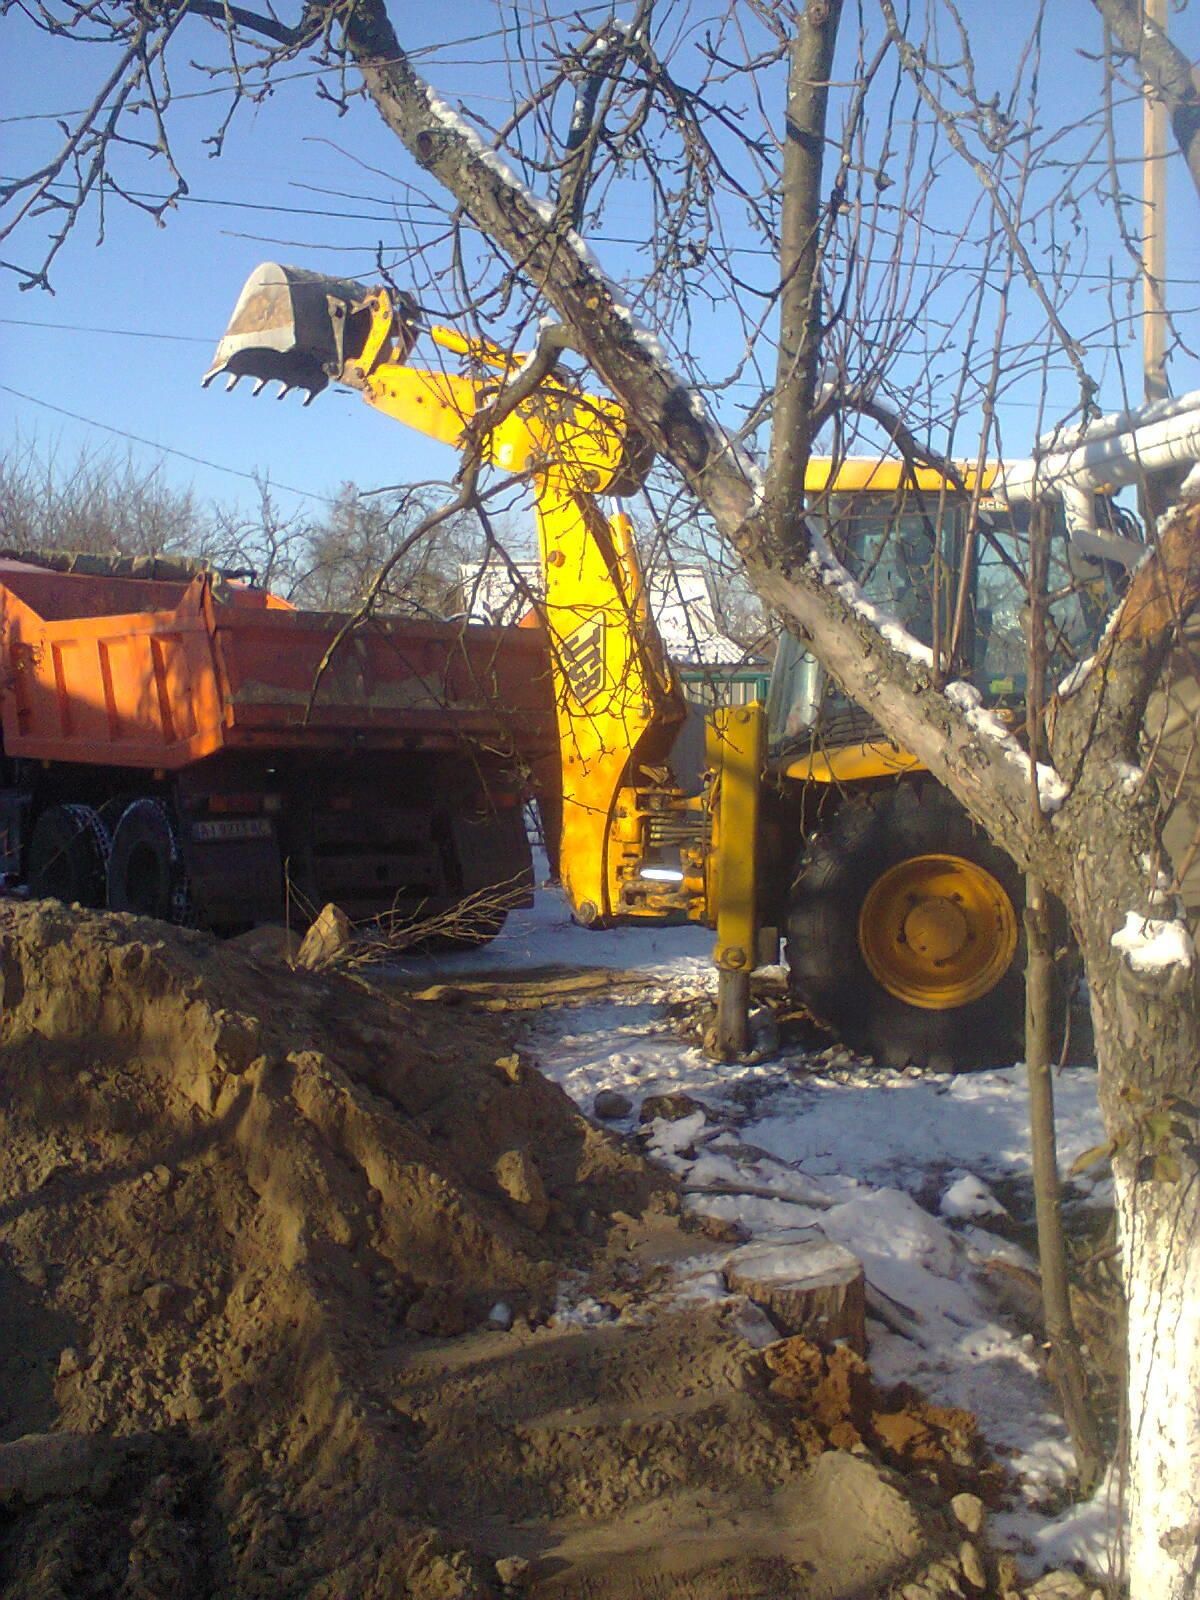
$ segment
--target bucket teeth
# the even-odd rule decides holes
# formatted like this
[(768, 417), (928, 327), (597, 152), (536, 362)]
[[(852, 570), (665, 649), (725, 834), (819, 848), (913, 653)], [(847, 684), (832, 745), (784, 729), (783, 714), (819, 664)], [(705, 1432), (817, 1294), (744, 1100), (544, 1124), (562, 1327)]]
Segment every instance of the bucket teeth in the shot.
[(241, 374), (235, 373), (231, 373), (228, 378), (226, 384), (226, 392), (231, 392), (240, 380)]
[(268, 378), (262, 377), (256, 381), (251, 392), (253, 397), (257, 397), (262, 391), (268, 382)]
[(204, 379), (205, 386), (218, 374), (228, 374), (227, 387), (232, 390), (242, 377), (248, 378), (257, 396), (268, 381), (279, 384), (279, 399), (297, 387), (309, 398), (323, 391), (344, 367), (347, 357), (345, 342), (355, 309), (368, 308), (370, 292), (360, 284), (274, 263), (261, 263), (248, 277)]

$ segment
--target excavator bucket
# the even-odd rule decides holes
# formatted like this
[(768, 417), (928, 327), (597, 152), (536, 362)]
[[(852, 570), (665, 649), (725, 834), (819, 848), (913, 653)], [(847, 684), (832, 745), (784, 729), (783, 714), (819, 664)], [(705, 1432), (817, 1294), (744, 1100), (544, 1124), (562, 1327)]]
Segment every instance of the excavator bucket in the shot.
[(206, 388), (219, 373), (229, 373), (228, 389), (245, 376), (255, 380), (255, 394), (269, 381), (280, 382), (279, 399), (294, 387), (307, 390), (306, 404), (341, 374), (345, 364), (361, 346), (370, 325), (369, 290), (357, 283), (273, 263), (262, 263), (248, 277), (226, 330), (217, 346), (212, 364), (201, 382)]

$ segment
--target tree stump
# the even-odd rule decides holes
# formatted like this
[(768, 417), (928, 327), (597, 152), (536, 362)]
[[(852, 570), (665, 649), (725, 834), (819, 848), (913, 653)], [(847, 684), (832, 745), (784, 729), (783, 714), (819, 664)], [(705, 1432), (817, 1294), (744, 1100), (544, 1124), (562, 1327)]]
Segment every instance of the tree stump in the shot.
[(723, 1272), (729, 1290), (742, 1293), (765, 1309), (784, 1335), (802, 1334), (812, 1339), (830, 1342), (843, 1339), (858, 1355), (866, 1355), (865, 1286), (863, 1266), (853, 1254), (840, 1245), (822, 1239), (784, 1245), (754, 1244), (734, 1252), (726, 1261)]

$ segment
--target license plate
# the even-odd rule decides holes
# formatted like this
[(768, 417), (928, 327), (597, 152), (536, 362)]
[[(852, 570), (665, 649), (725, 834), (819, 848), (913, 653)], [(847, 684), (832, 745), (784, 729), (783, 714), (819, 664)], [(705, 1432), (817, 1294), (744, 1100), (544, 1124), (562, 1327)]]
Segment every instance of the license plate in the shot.
[(270, 821), (263, 818), (196, 821), (192, 826), (192, 839), (201, 842), (232, 841), (265, 838), (270, 838), (272, 830)]

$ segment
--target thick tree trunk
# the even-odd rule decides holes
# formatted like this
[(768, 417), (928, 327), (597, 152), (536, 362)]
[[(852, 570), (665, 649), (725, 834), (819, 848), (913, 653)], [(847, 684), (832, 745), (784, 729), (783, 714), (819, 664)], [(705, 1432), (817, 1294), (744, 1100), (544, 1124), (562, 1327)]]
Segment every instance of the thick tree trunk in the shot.
[(1138, 0), (1093, 0), (1124, 53), (1134, 60), (1153, 93), (1163, 101), (1170, 116), (1175, 137), (1198, 193), (1200, 189), (1200, 90), (1189, 59), (1153, 20), (1145, 17)]
[(1102, 850), (1083, 856), (1078, 887), (1088, 893), (1079, 933), (1090, 984), (1106, 1128), (1116, 1147), (1113, 1158), (1124, 1284), (1128, 1308), (1128, 1571), (1131, 1600), (1195, 1600), (1200, 1590), (1200, 1157), (1197, 1100), (1200, 1096), (1200, 1050), (1195, 963), (1136, 971), (1111, 944), (1113, 929), (1121, 925), (1120, 906), (1104, 879)]
[(1117, 1166), (1117, 1199), (1128, 1309), (1128, 1438), (1129, 1593), (1136, 1600), (1195, 1600), (1200, 1591), (1200, 1286), (1200, 1216), (1196, 1202), (1197, 1175), (1194, 1166), (1178, 1181), (1167, 1183), (1137, 1178), (1132, 1162), (1122, 1159)]

